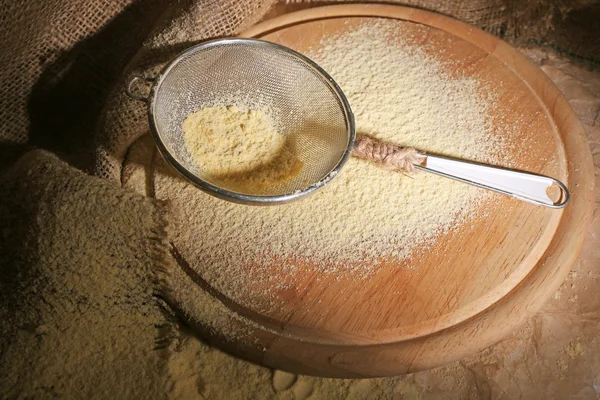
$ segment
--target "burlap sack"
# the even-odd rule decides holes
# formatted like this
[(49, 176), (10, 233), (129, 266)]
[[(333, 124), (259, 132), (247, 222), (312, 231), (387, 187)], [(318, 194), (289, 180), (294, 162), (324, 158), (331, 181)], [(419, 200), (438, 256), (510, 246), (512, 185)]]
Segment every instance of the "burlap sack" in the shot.
[(2, 1), (0, 9), (0, 88), (0, 167), (10, 165), (28, 145), (50, 148), (78, 166), (85, 167), (91, 158), (80, 150), (92, 148), (91, 130), (106, 99), (107, 90), (136, 50), (154, 22), (160, 1), (104, 0), (91, 2), (82, 0), (12, 1)]
[[(117, 132), (134, 125), (142, 105), (127, 104), (118, 92), (107, 101), (111, 88), (122, 88), (123, 69), (137, 52), (136, 61), (153, 60), (145, 65), (158, 65), (180, 49), (195, 41), (208, 37), (230, 35), (255, 22), (267, 11), (275, 0), (240, 2), (229, 0), (216, 1), (106, 0), (90, 2), (79, 0), (50, 0), (42, 2), (12, 1), (6, 0), (0, 8), (0, 61), (2, 65), (0, 72), (0, 168), (10, 166), (29, 146), (42, 147), (54, 151), (71, 164), (81, 169), (93, 171), (96, 142), (93, 132), (104, 105), (110, 104), (107, 115), (113, 112), (119, 116), (116, 121), (110, 120), (108, 129)], [(121, 141), (113, 134), (108, 134), (110, 141), (102, 134), (99, 141), (112, 149)], [(110, 162), (101, 162), (100, 176), (108, 176)], [(128, 71), (139, 71), (132, 67)]]
[(97, 132), (96, 163), (94, 173), (102, 177), (117, 180), (120, 176), (122, 163), (128, 149), (135, 140), (149, 131), (146, 104), (128, 97), (124, 92), (124, 88), (131, 76), (136, 75), (153, 78), (163, 66), (167, 62), (184, 49), (202, 40), (222, 36), (232, 36), (260, 20), (269, 10), (276, 0), (254, 0), (242, 2), (231, 0), (214, 1), (210, 0), (187, 0), (169, 8), (120, 79), (116, 84), (114, 91), (108, 101)]

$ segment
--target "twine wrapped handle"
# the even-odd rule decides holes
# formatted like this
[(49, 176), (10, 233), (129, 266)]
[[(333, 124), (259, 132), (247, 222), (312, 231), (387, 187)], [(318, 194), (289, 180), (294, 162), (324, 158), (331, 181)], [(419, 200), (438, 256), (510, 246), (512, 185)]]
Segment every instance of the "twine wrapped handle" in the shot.
[(426, 157), (420, 153), (417, 149), (410, 147), (404, 147), (389, 143), (381, 142), (375, 139), (361, 135), (356, 138), (352, 154), (356, 157), (374, 162), (386, 169), (398, 171), (413, 172), (415, 164), (421, 165)]

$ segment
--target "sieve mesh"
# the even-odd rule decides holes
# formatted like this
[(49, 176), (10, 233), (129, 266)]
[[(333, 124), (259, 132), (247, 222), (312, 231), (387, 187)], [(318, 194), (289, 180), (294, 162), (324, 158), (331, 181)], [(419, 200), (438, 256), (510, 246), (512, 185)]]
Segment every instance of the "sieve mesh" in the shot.
[[(163, 154), (179, 171), (202, 188), (222, 197), (240, 194), (248, 196), (273, 197), (270, 201), (278, 201), (283, 196), (302, 194), (313, 190), (335, 175), (347, 157), (354, 137), (354, 124), (350, 109), (341, 91), (326, 73), (308, 59), (284, 47), (267, 42), (245, 39), (222, 39), (205, 43), (192, 48), (180, 55), (163, 71), (155, 84), (151, 95), (150, 114), (155, 136)], [(182, 124), (187, 115), (205, 107), (233, 104), (255, 109), (264, 108), (270, 111), (279, 133), (283, 135), (289, 148), (304, 165), (299, 174), (289, 179), (261, 188), (240, 188), (230, 181), (225, 181), (205, 172), (193, 160), (184, 143)]]

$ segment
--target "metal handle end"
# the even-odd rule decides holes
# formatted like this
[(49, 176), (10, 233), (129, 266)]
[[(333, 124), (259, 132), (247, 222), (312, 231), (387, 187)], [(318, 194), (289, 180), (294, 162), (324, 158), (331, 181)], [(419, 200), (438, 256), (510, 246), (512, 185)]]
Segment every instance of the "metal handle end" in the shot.
[(546, 190), (546, 194), (553, 203), (552, 208), (563, 208), (569, 203), (570, 199), (570, 193), (567, 187), (559, 180), (553, 179), (552, 184), (548, 186)]

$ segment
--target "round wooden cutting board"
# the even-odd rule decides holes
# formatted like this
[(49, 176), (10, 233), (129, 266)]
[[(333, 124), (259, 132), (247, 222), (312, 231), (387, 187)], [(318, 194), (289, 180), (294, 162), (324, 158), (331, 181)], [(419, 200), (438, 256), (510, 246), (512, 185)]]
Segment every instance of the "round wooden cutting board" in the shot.
[[(488, 346), (501, 339), (539, 309), (544, 301), (558, 288), (577, 258), (591, 219), (593, 202), (593, 168), (590, 152), (581, 126), (569, 105), (545, 74), (516, 50), (498, 39), (473, 27), (441, 15), (405, 7), (384, 5), (339, 5), (304, 10), (284, 15), (257, 25), (241, 35), (276, 42), (302, 53), (319, 47), (324, 36), (339, 35), (375, 18), (388, 18), (402, 25), (402, 30), (414, 44), (427, 42), (427, 51), (447, 66), (476, 79), (497, 95), (492, 118), (519, 128), (505, 141), (515, 148), (526, 142), (528, 156), (514, 161), (514, 167), (558, 178), (567, 184), (573, 196), (566, 209), (558, 210), (535, 206), (503, 196), (495, 196), (486, 213), (469, 226), (460, 227), (439, 238), (430, 249), (411, 260), (412, 268), (399, 268), (394, 260), (383, 260), (381, 267), (367, 280), (321, 275), (313, 269), (299, 270), (287, 286), (291, 288), (268, 299), (271, 305), (268, 309), (255, 306), (261, 299), (245, 302), (225, 296), (207, 282), (208, 292), (225, 306), (223, 313), (234, 315), (241, 335), (228, 335), (229, 340), (219, 340), (219, 332), (202, 331), (235, 354), (269, 366), (307, 374), (340, 377), (364, 377), (392, 375), (416, 371), (450, 362)], [(276, 268), (268, 274), (278, 276)]]

